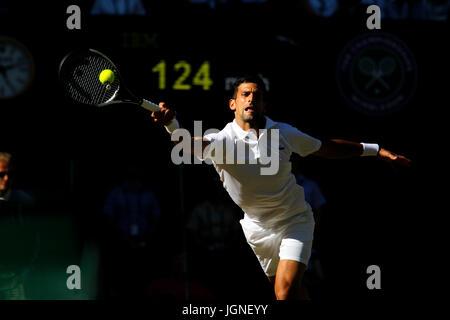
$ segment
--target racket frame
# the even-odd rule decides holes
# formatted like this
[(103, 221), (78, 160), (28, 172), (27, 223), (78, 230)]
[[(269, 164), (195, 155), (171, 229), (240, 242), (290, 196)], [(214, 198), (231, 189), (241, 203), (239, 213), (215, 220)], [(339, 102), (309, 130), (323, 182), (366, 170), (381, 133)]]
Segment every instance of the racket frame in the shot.
[[(61, 71), (67, 59), (71, 56), (77, 53), (81, 54), (84, 51), (88, 51), (100, 56), (113, 66), (116, 79), (118, 80), (117, 88), (115, 92), (111, 98), (104, 102), (99, 104), (90, 104), (88, 105), (99, 107), (104, 107), (110, 105), (116, 104), (127, 103), (138, 105), (152, 112), (156, 112), (162, 109), (156, 104), (150, 101), (136, 96), (123, 84), (123, 80), (120, 73), (119, 69), (114, 62), (110, 59), (104, 54), (97, 50), (90, 48), (78, 51), (73, 51), (67, 54), (62, 60), (59, 65), (59, 77), (61, 80)], [(174, 122), (173, 120), (169, 127), (175, 126)], [(72, 98), (71, 100), (77, 101)], [(80, 103), (82, 102), (76, 101)]]

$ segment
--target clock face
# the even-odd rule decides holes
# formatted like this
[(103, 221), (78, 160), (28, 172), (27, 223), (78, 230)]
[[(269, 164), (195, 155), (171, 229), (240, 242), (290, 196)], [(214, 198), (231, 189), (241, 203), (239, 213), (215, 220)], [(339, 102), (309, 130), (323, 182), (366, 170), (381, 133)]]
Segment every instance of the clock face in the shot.
[(34, 75), (34, 63), (31, 54), (25, 46), (15, 40), (8, 38), (0, 37), (0, 99), (6, 99), (15, 97), (23, 93), (30, 85)]

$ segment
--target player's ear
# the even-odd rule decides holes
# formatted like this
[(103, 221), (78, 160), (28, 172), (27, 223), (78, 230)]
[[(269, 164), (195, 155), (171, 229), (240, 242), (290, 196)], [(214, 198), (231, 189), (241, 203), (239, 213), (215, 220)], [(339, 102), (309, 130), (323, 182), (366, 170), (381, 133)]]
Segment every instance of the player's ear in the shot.
[(235, 99), (230, 99), (229, 101), (229, 105), (230, 109), (234, 111), (236, 110)]

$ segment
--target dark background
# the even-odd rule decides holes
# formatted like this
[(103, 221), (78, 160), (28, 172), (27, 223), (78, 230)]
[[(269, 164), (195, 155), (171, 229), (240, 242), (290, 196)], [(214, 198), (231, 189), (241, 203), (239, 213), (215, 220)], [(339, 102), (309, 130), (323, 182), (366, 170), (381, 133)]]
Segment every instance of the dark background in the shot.
[[(225, 78), (249, 72), (258, 72), (270, 80), (270, 106), (267, 114), (276, 121), (287, 122), (320, 139), (336, 138), (377, 143), (414, 161), (413, 169), (396, 171), (388, 165), (373, 158), (341, 160), (305, 159), (303, 163), (306, 172), (318, 182), (328, 202), (322, 224), (322, 258), (328, 279), (318, 299), (378, 301), (419, 294), (416, 285), (427, 283), (429, 269), (425, 268), (435, 242), (429, 237), (439, 187), (434, 178), (440, 177), (434, 162), (444, 140), (445, 110), (448, 105), (447, 59), (448, 21), (382, 20), (382, 31), (394, 35), (403, 41), (414, 55), (418, 70), (417, 88), (411, 101), (401, 109), (388, 115), (372, 116), (360, 112), (348, 104), (339, 91), (336, 76), (337, 60), (344, 47), (358, 35), (367, 32), (365, 7), (355, 5), (353, 10), (341, 10), (331, 18), (316, 17), (295, 1), (254, 5), (218, 5), (214, 10), (206, 5), (190, 5), (182, 1), (146, 4), (147, 16), (89, 16), (91, 2), (63, 1), (57, 3), (11, 4), (0, 20), (1, 34), (22, 42), (33, 54), (36, 69), (34, 83), (23, 96), (8, 100), (0, 100), (0, 126), (3, 132), (0, 149), (13, 152), (17, 160), (16, 186), (28, 191), (38, 199), (41, 217), (68, 217), (75, 238), (69, 248), (58, 242), (57, 227), (48, 230), (47, 252), (66, 252), (75, 265), (86, 240), (97, 240), (103, 202), (109, 190), (119, 183), (126, 164), (135, 160), (143, 162), (148, 169), (147, 182), (155, 192), (163, 211), (163, 226), (160, 232), (162, 250), (173, 252), (182, 251), (183, 229), (190, 210), (203, 199), (215, 169), (207, 164), (175, 166), (170, 159), (171, 142), (165, 130), (154, 125), (147, 111), (132, 105), (118, 105), (100, 109), (77, 105), (66, 100), (58, 84), (57, 73), (59, 62), (66, 53), (76, 48), (94, 48), (106, 54), (117, 64), (127, 85), (136, 94), (156, 102), (165, 101), (177, 110), (179, 120), (188, 128), (196, 120), (203, 120), (203, 128), (223, 128), (234, 116), (227, 106), (229, 94), (225, 89)], [(240, 260), (223, 262), (239, 280), (230, 284), (230, 298), (271, 299), (270, 291), (255, 259), (242, 238)], [(192, 75), (204, 61), (210, 61), (213, 84), (209, 92), (195, 86), (189, 91), (172, 90), (170, 86), (178, 75), (170, 68), (181, 59), (192, 65)], [(368, 290), (366, 268), (373, 264), (380, 266), (382, 273), (382, 290)], [(68, 30), (66, 9), (72, 3), (81, 7), (81, 30)], [(167, 90), (158, 90), (156, 74), (150, 71), (162, 58), (167, 62)], [(58, 295), (44, 295), (36, 285), (33, 292), (35, 298), (60, 299)], [(280, 36), (293, 42), (279, 41)]]

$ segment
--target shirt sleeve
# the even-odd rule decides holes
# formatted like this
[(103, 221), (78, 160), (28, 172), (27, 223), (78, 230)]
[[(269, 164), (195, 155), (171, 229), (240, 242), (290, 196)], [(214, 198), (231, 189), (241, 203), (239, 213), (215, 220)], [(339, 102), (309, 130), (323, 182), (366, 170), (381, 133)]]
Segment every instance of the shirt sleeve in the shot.
[(284, 124), (282, 132), (285, 136), (292, 149), (292, 151), (298, 154), (303, 157), (304, 157), (315, 152), (320, 148), (322, 143), (320, 140), (313, 137), (305, 133), (290, 125)]
[(195, 156), (202, 161), (208, 160), (212, 161), (217, 162), (218, 158), (222, 156), (223, 156), (223, 152), (218, 152), (218, 148), (223, 148), (224, 143), (225, 139), (225, 135), (222, 131), (220, 132), (210, 133), (203, 136), (203, 139), (208, 141), (211, 143), (203, 149), (203, 154), (200, 155), (196, 154)]

